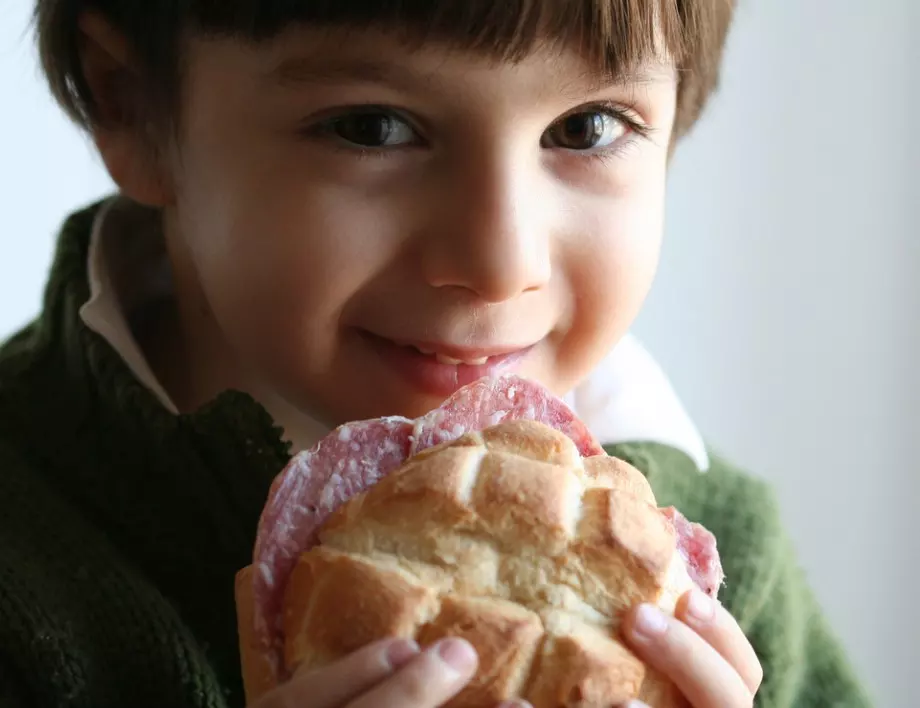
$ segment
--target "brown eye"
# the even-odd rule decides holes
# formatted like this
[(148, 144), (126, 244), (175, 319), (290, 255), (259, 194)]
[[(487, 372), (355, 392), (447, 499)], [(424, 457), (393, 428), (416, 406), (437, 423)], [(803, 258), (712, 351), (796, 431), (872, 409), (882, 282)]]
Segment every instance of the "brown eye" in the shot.
[(355, 113), (338, 117), (329, 122), (327, 129), (341, 139), (358, 146), (372, 148), (388, 147), (409, 144), (415, 141), (415, 134), (412, 128), (396, 116), (381, 112), (366, 112), (364, 113)]
[(627, 128), (620, 119), (608, 113), (595, 111), (570, 114), (556, 123), (544, 134), (543, 143), (544, 147), (549, 147), (583, 151), (607, 147), (615, 142), (627, 132)]

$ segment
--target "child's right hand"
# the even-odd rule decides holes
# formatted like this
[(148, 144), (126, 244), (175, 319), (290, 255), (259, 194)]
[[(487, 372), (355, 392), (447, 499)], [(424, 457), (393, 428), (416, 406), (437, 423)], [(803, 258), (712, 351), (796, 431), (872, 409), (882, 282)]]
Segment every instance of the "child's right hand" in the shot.
[(291, 681), (268, 694), (252, 708), (437, 708), (459, 693), (475, 674), (478, 662), (475, 651), (467, 642), (457, 639), (446, 639), (421, 652), (414, 642), (403, 640), (391, 640), (375, 643), (325, 668), (298, 673)]

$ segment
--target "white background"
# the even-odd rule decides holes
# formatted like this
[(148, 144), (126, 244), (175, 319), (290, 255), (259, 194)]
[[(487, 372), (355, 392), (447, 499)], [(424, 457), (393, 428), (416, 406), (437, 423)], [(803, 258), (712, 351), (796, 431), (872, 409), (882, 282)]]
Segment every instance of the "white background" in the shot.
[[(915, 171), (920, 168), (917, 12), (911, 0), (743, 0), (728, 54), (722, 91), (705, 120), (676, 156), (671, 183), (668, 236), (659, 282), (636, 330), (665, 365), (705, 435), (730, 457), (776, 483), (803, 562), (829, 617), (883, 707), (920, 707), (916, 673), (920, 660), (920, 603), (916, 600), (918, 528), (914, 515), (920, 489), (915, 441), (920, 433), (920, 377), (917, 373), (920, 240), (915, 227), (920, 197)], [(0, 0), (0, 333), (9, 332), (37, 312), (56, 228), (67, 212), (111, 189), (88, 145), (51, 102), (39, 78), (27, 26), (29, 1)]]

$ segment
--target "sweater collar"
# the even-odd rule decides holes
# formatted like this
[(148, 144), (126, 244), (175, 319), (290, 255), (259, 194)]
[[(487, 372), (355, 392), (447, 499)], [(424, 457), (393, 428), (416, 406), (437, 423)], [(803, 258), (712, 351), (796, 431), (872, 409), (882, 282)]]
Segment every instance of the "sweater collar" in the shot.
[[(100, 408), (115, 415), (125, 431), (150, 438), (152, 443), (167, 443), (178, 434), (199, 438), (195, 445), (222, 444), (243, 446), (248, 451), (240, 460), (261, 451), (266, 466), (276, 474), (290, 457), (289, 444), (283, 440), (280, 428), (262, 406), (244, 393), (229, 390), (193, 413), (179, 415), (142, 374), (146, 365), (120, 311), (104, 298), (106, 284), (112, 283), (111, 263), (90, 265), (93, 238), (101, 218), (113, 202), (104, 200), (72, 215), (62, 229), (44, 300), (43, 314), (37, 325), (38, 344), (52, 356), (58, 349), (63, 356), (62, 377), (56, 385), (68, 388), (68, 406), (78, 405), (71, 417), (91, 416)], [(89, 327), (81, 313), (95, 310), (113, 315), (106, 328)], [(90, 279), (90, 273), (101, 279), (94, 286)]]

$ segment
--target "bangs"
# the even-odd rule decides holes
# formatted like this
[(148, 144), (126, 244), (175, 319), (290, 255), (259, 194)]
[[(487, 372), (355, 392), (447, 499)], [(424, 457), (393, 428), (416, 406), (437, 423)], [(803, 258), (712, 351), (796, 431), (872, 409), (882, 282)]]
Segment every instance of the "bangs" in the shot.
[(257, 40), (270, 38), (295, 23), (315, 27), (371, 28), (391, 32), (413, 47), (433, 41), (452, 49), (474, 52), (501, 61), (518, 62), (539, 47), (576, 49), (597, 71), (616, 76), (626, 73), (646, 61), (668, 59), (679, 68), (692, 48), (701, 43), (698, 6), (719, 0), (302, 0), (212, 0), (195, 3), (191, 22), (193, 30), (208, 33), (235, 35)]
[(539, 48), (576, 50), (595, 71), (619, 79), (644, 63), (666, 61), (678, 70), (679, 82), (675, 135), (683, 135), (696, 120), (716, 86), (725, 39), (733, 16), (735, 0), (36, 0), (36, 17), (42, 61), (51, 87), (61, 104), (81, 124), (89, 127), (98, 116), (93, 96), (82, 70), (78, 19), (84, 11), (97, 10), (122, 33), (132, 49), (145, 83), (141, 90), (146, 110), (168, 117), (177, 111), (184, 36), (195, 34), (232, 37), (254, 42), (270, 39), (298, 25), (343, 30), (375, 29), (390, 33), (412, 47), (435, 41), (447, 48), (474, 52), (502, 61), (518, 62)]

